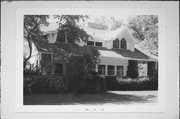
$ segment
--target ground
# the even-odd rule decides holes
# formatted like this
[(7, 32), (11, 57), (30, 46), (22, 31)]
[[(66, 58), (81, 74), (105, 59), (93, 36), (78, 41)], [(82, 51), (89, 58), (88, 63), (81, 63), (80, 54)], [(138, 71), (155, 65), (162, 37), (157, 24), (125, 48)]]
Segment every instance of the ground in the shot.
[(24, 104), (27, 105), (68, 105), (68, 104), (72, 105), (79, 104), (77, 105), (82, 105), (87, 104), (85, 105), (104, 104), (106, 105), (111, 104), (151, 104), (156, 104), (157, 102), (157, 91), (108, 91), (107, 93), (103, 94), (80, 94), (76, 95), (70, 94), (43, 94), (29, 95), (25, 95), (24, 98)]

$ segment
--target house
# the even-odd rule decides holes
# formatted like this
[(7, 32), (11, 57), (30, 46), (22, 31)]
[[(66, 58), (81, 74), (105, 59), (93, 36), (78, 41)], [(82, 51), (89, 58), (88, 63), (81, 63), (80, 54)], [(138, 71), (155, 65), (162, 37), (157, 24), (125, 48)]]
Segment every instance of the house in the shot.
[[(158, 68), (158, 60), (150, 57), (143, 53), (137, 46), (138, 43), (139, 45), (139, 40), (133, 37), (132, 32), (133, 34), (133, 30), (129, 28), (125, 25), (118, 29), (113, 31), (108, 29), (102, 25), (101, 24), (93, 23), (89, 22), (86, 26), (82, 27), (86, 32), (92, 36), (91, 38), (90, 36), (87, 43), (81, 42), (78, 44), (81, 46), (85, 46), (94, 47), (99, 51), (100, 55), (100, 63), (93, 66), (93, 68), (99, 75), (110, 76), (122, 76), (124, 77), (129, 76), (134, 73), (138, 73), (138, 76), (152, 76), (154, 71), (159, 69)], [(49, 60), (54, 60), (55, 62), (53, 65), (53, 71), (52, 73), (56, 75), (66, 75), (67, 63), (67, 61), (60, 57), (56, 56), (53, 58), (53, 54), (51, 51), (51, 46), (52, 44), (53, 46), (56, 41), (57, 35), (57, 31), (48, 31), (50, 32), (46, 32), (46, 36), (50, 44), (49, 48), (39, 48), (39, 61), (44, 58), (50, 57), (49, 58)], [(58, 47), (66, 47), (65, 43)], [(59, 49), (64, 53), (63, 49)]]

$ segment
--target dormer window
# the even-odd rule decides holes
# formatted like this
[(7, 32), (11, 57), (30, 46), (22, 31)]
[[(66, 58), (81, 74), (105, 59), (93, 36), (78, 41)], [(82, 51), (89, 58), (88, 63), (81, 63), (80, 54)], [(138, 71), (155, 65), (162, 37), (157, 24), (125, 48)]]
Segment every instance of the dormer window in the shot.
[(97, 46), (102, 47), (102, 42), (95, 42), (95, 46)]
[(127, 43), (125, 39), (123, 38), (121, 41), (121, 49), (127, 49)]
[(113, 48), (119, 48), (119, 39), (115, 39), (113, 42)]
[(94, 41), (89, 41), (88, 40), (87, 45), (92, 46), (94, 46)]
[(88, 41), (87, 44), (89, 46), (95, 46), (102, 47), (102, 42), (100, 42)]

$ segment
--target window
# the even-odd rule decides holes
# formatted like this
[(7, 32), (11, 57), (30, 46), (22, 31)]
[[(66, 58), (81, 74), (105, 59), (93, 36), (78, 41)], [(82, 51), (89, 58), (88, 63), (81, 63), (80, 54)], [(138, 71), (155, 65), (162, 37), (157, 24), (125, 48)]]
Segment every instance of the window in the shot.
[(117, 76), (123, 76), (123, 66), (117, 66)]
[(105, 75), (105, 65), (98, 65), (98, 74), (103, 75)]
[(102, 42), (95, 42), (95, 46), (101, 46), (102, 48)]
[(113, 48), (119, 48), (119, 39), (117, 39), (113, 41)]
[(88, 40), (87, 45), (92, 46), (94, 46), (94, 41), (89, 41)]
[(127, 43), (125, 39), (123, 38), (121, 41), (121, 48), (123, 49), (127, 49)]
[(63, 73), (63, 64), (61, 64), (57, 63), (55, 66), (54, 74), (57, 75), (62, 75)]
[(114, 75), (114, 71), (115, 67), (112, 65), (108, 65), (108, 75)]

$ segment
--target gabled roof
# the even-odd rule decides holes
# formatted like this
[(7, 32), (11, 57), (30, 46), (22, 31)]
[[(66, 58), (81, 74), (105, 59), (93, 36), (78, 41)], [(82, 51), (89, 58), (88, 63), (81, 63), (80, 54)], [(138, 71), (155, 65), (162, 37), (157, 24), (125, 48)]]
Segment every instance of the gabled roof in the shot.
[(146, 55), (137, 49), (135, 47), (135, 51), (133, 51), (122, 49), (112, 49), (112, 50), (121, 55), (124, 57), (126, 57), (128, 59), (132, 60), (136, 60), (137, 58), (137, 60), (152, 61), (158, 61)]
[(108, 49), (104, 47), (94, 47), (99, 51), (100, 55), (100, 56), (105, 57), (110, 57), (123, 59), (132, 60), (148, 61), (155, 61), (157, 62), (158, 60), (152, 58), (143, 53), (137, 49), (135, 47), (135, 51), (132, 51), (124, 49), (118, 49), (112, 48), (114, 49)]
[(139, 40), (133, 37), (132, 32), (133, 34), (133, 30), (128, 28), (126, 25), (122, 25), (121, 27), (115, 30), (107, 30), (97, 29), (89, 27), (82, 27), (85, 31), (95, 39), (106, 40), (113, 40), (117, 38), (122, 34), (125, 32), (126, 32), (130, 35), (134, 42), (135, 43), (139, 43)]
[[(157, 60), (150, 57), (146, 55), (137, 49), (135, 47), (135, 51), (132, 51), (124, 49), (114, 49), (116, 48), (110, 49), (105, 48), (107, 47), (92, 47), (99, 51), (100, 55), (100, 56), (105, 57), (111, 57), (123, 59), (129, 60), (133, 60), (148, 61), (156, 61), (157, 63)], [(92, 46), (86, 46), (82, 47), (78, 46), (76, 47), (74, 44), (73, 46), (69, 44), (65, 43), (58, 43), (54, 44), (46, 43), (41, 43), (39, 47), (37, 47), (38, 51), (43, 52), (51, 53), (52, 52), (56, 52), (56, 51), (63, 54), (65, 52), (73, 53), (75, 54), (79, 54), (83, 53), (85, 49), (83, 48), (90, 47)]]

